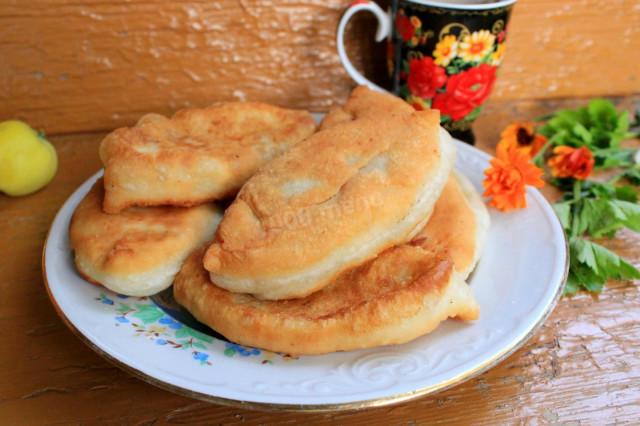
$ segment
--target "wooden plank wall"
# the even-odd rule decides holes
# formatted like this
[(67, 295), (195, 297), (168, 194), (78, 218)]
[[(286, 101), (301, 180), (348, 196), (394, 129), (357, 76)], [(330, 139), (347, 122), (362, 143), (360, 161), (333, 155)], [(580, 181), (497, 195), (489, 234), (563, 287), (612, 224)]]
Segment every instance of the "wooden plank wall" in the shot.
[[(219, 100), (261, 100), (289, 107), (325, 111), (346, 99), (353, 84), (340, 65), (335, 46), (335, 31), (340, 14), (351, 0), (193, 0), (189, 1), (129, 0), (0, 0), (0, 119), (21, 118), (51, 134), (105, 130), (131, 124), (148, 111), (170, 114), (185, 106), (204, 106)], [(640, 0), (519, 0), (511, 21), (506, 58), (492, 97), (493, 101), (627, 95), (640, 93)], [(372, 18), (362, 16), (352, 27), (348, 41), (353, 61), (379, 79), (384, 70), (384, 47), (371, 41), (375, 24)]]

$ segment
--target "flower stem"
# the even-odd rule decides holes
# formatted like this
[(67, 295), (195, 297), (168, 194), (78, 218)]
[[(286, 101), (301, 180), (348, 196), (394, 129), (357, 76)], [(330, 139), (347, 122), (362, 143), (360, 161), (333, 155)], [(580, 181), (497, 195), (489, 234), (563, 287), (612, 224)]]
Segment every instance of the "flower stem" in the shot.
[(547, 113), (549, 114), (544, 114), (536, 117), (531, 120), (535, 122), (545, 121), (549, 120), (551, 118), (556, 114), (554, 113)]
[(624, 175), (624, 173), (620, 173), (608, 181), (607, 180), (607, 184), (613, 185), (617, 183)]
[(550, 138), (536, 154), (532, 159), (531, 162), (537, 165), (538, 165), (538, 161), (540, 161), (543, 157), (546, 151), (550, 145), (554, 142), (554, 138)]

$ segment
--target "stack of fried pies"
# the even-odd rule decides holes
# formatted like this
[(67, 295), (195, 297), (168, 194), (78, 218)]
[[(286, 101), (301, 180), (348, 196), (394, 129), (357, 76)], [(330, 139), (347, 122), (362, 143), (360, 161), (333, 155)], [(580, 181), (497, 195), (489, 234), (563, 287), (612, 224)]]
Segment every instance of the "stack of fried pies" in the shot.
[(75, 211), (70, 224), (70, 238), (78, 271), (85, 279), (125, 295), (140, 296), (152, 295), (169, 287), (187, 255), (202, 243), (211, 239), (222, 215), (221, 208), (211, 202), (234, 196), (245, 181), (269, 160), (314, 132), (317, 124), (307, 111), (289, 110), (262, 103), (236, 102), (221, 104), (206, 108), (182, 110), (170, 119), (156, 114), (146, 115), (132, 128), (121, 128), (108, 135), (100, 144), (100, 156), (104, 165), (104, 178), (97, 182)]
[[(323, 353), (405, 343), (431, 331), (449, 317), (465, 321), (478, 319), (479, 307), (466, 281), (481, 255), (489, 227), (489, 214), (472, 184), (454, 168), (457, 146), (441, 126), (438, 111), (416, 111), (401, 99), (360, 87), (354, 90), (346, 104), (326, 115), (317, 130), (309, 114), (260, 104), (236, 103), (177, 114), (172, 120), (152, 115), (131, 128), (118, 130), (104, 139), (100, 151), (105, 167), (104, 183), (99, 181), (74, 214), (70, 231), (78, 269), (88, 279), (125, 294), (150, 294), (173, 283), (174, 298), (199, 320), (235, 343), (293, 355)], [(232, 197), (221, 218), (210, 201)], [(163, 275), (162, 285), (144, 285), (153, 275)], [(247, 123), (236, 127), (219, 125), (221, 115), (226, 123)], [(263, 114), (281, 114), (281, 119), (264, 119)], [(162, 221), (176, 210), (185, 215)]]

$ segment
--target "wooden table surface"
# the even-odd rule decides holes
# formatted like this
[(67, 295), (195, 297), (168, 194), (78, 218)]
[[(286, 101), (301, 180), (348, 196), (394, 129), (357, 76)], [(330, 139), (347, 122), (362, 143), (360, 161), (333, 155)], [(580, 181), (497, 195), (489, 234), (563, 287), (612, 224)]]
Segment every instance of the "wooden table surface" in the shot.
[[(352, 424), (449, 423), (472, 424), (527, 423), (579, 423), (584, 424), (637, 423), (640, 419), (640, 295), (636, 282), (611, 282), (601, 294), (582, 293), (561, 299), (549, 318), (530, 340), (505, 360), (485, 373), (445, 391), (399, 404), (356, 411), (317, 413), (273, 413), (230, 408), (181, 396), (143, 382), (109, 363), (76, 338), (57, 315), (47, 296), (41, 272), (41, 256), (46, 233), (57, 211), (74, 190), (101, 167), (98, 155), (98, 145), (104, 133), (50, 136), (58, 152), (60, 166), (56, 178), (44, 189), (28, 197), (14, 198), (0, 195), (0, 424), (84, 424), (107, 423), (130, 424), (171, 423), (244, 424), (325, 423)], [(475, 125), (478, 147), (492, 153), (500, 131), (510, 122), (534, 117), (564, 106), (573, 106), (586, 101), (519, 101), (515, 102), (490, 103)], [(606, 246), (623, 256), (636, 266), (640, 266), (639, 234), (624, 231), (614, 240), (605, 242)], [(638, 102), (637, 98), (622, 98), (615, 101), (629, 110)], [(556, 193), (546, 190), (545, 194), (552, 199)]]

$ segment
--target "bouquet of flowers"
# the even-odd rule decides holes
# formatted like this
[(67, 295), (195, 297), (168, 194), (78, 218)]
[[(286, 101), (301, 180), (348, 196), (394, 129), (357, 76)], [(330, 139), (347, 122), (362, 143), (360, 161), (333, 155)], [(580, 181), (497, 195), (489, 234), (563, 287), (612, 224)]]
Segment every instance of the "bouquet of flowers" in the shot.
[[(591, 291), (601, 291), (609, 277), (617, 280), (640, 278), (640, 272), (632, 265), (611, 251), (594, 241), (604, 237), (613, 238), (621, 228), (640, 231), (640, 208), (637, 191), (632, 187), (640, 185), (640, 151), (636, 148), (625, 148), (620, 144), (625, 138), (638, 137), (639, 133), (629, 132), (630, 128), (640, 126), (640, 104), (635, 116), (635, 123), (630, 124), (627, 112), (619, 113), (611, 102), (597, 98), (587, 106), (572, 110), (566, 109), (541, 119), (539, 123), (514, 123), (505, 129), (496, 148), (497, 157), (490, 161), (491, 167), (485, 171), (484, 196), (490, 197), (489, 206), (505, 211), (526, 207), (526, 186), (542, 187), (544, 183), (545, 167), (548, 172), (548, 182), (561, 190), (563, 195), (553, 206), (564, 228), (570, 251), (570, 270), (565, 293), (574, 293), (581, 288)], [(617, 170), (615, 176), (604, 181), (590, 179), (594, 170)]]

